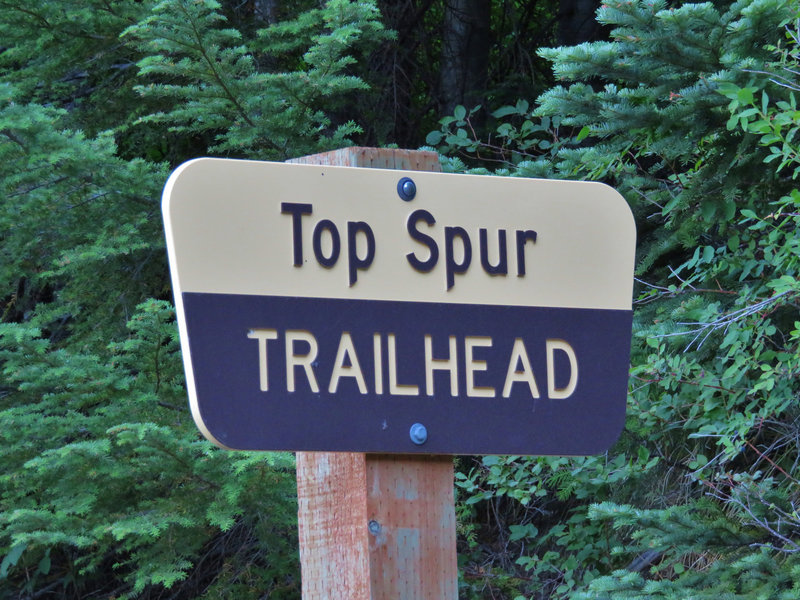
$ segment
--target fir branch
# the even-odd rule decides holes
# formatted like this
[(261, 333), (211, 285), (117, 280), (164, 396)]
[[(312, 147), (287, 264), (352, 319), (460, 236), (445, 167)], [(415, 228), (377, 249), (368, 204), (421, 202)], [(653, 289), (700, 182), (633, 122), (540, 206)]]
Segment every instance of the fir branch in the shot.
[(1, 129), (0, 133), (6, 137), (11, 141), (19, 145), (26, 154), (29, 153), (28, 147), (20, 137), (13, 131), (9, 129)]
[(0, 2), (0, 7), (9, 9), (32, 17), (47, 29), (53, 29), (54, 27), (47, 19), (47, 18), (31, 9), (25, 8), (17, 4), (13, 4), (9, 2)]
[(256, 126), (229, 87), (219, 71), (214, 60), (208, 54), (205, 47), (203, 37), (193, 16), (188, 11), (181, 2), (178, 6), (182, 9), (190, 24), (194, 35), (196, 44), (192, 49), (199, 52), (211, 71), (213, 78), (222, 89), (229, 100), (234, 106), (241, 117), (251, 128)]

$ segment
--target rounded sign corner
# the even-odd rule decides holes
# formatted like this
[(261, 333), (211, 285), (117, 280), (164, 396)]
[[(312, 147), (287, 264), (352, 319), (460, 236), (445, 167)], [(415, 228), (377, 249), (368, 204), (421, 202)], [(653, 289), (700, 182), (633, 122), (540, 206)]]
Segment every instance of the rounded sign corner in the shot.
[(213, 159), (206, 157), (200, 157), (188, 160), (177, 166), (170, 174), (165, 184), (162, 194), (162, 211), (165, 217), (168, 218), (169, 212), (169, 206), (173, 191), (179, 179), (189, 170), (194, 166), (198, 165)]
[(627, 200), (617, 189), (606, 183), (602, 182), (586, 182), (595, 186), (599, 186), (609, 198), (612, 198), (616, 208), (618, 207), (619, 214), (615, 215), (619, 219), (625, 219), (634, 239), (634, 246), (637, 235), (637, 231), (635, 219), (631, 206)]
[(190, 406), (191, 414), (197, 428), (203, 436), (206, 439), (221, 449), (230, 450), (237, 450), (237, 448), (230, 446), (222, 442), (218, 437), (213, 434), (202, 417), (198, 401), (197, 400), (193, 393), (190, 393)]
[(188, 160), (175, 167), (168, 178), (167, 185), (173, 180), (180, 176), (183, 172), (199, 164), (220, 160), (210, 157), (197, 157)]
[(613, 423), (602, 429), (603, 436), (598, 441), (598, 449), (588, 451), (582, 455), (589, 456), (595, 456), (607, 453), (619, 440), (626, 427), (627, 401), (626, 403), (618, 413)]

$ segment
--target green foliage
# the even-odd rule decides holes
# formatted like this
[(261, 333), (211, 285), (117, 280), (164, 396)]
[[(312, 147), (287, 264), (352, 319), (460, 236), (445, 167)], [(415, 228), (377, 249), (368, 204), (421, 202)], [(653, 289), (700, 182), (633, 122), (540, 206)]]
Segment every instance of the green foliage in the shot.
[(333, 0), (309, 11), (284, 9), (285, 21), (248, 28), (247, 37), (229, 25), (220, 4), (210, 0), (0, 2), (0, 300), (0, 416), (4, 451), (0, 457), (0, 595), (4, 597), (161, 597), (167, 588), (174, 597), (247, 598), (298, 598), (294, 458), (285, 454), (227, 453), (202, 440), (188, 413), (164, 249), (159, 197), (170, 168), (183, 158), (217, 152), (251, 158), (294, 156), (343, 144), (359, 127), (352, 122), (355, 96), (369, 94), (363, 57), (391, 35), (381, 25), (375, 3)]
[[(110, 346), (110, 360), (76, 350), (56, 349), (32, 327), (5, 323), (0, 330), (0, 355), (5, 380), (15, 392), (1, 399), (0, 417), (5, 425), (0, 440), (4, 447), (0, 523), (5, 558), (0, 588), (34, 590), (51, 586), (82, 593), (111, 566), (119, 579), (106, 593), (119, 597), (139, 593), (156, 584), (172, 588), (189, 577), (194, 561), (202, 552), (214, 560), (261, 570), (262, 585), (275, 587), (275, 598), (296, 596), (297, 585), (289, 575), (296, 569), (292, 534), (294, 527), (292, 457), (285, 454), (226, 453), (201, 440), (184, 407), (184, 388), (173, 309), (167, 302), (150, 300), (142, 304), (129, 323), (131, 338)], [(227, 549), (231, 537), (250, 539), (243, 548)], [(271, 549), (268, 560), (247, 545)], [(235, 576), (223, 585), (237, 585)], [(209, 554), (209, 545), (219, 547)]]
[[(552, 168), (552, 159), (566, 146), (580, 142), (583, 138), (583, 131), (573, 138), (571, 128), (562, 129), (560, 115), (537, 117), (527, 100), (520, 100), (514, 105), (504, 106), (491, 113), (494, 129), (484, 141), (477, 132), (474, 121), (480, 115), (481, 107), (475, 107), (468, 111), (462, 105), (455, 108), (454, 115), (445, 117), (439, 120), (440, 129), (429, 133), (425, 141), (446, 156), (445, 169), (452, 171), (467, 171), (465, 165), (458, 157), (476, 158), (487, 166), (468, 169), (472, 174), (486, 174), (492, 172), (496, 175), (559, 178), (559, 173)], [(486, 167), (496, 167), (491, 171)]]
[[(125, 161), (116, 156), (116, 147), (111, 134), (102, 134), (92, 140), (79, 131), (65, 128), (66, 111), (19, 102), (19, 94), (7, 85), (0, 88), (0, 194), (5, 200), (0, 208), (0, 284), (6, 293), (3, 319), (25, 319), (49, 330), (51, 336), (64, 337), (69, 329), (81, 334), (85, 344), (95, 332), (108, 336), (108, 326), (120, 331), (136, 304), (148, 296), (162, 293), (164, 262), (158, 200), (160, 188), (167, 172), (165, 166), (139, 160)], [(96, 283), (105, 278), (119, 281), (113, 294)]]
[[(171, 131), (186, 135), (206, 135), (213, 139), (212, 151), (256, 158), (281, 158), (339, 147), (347, 143), (347, 137), (361, 130), (352, 120), (334, 125), (330, 115), (357, 91), (367, 90), (367, 83), (348, 71), (356, 61), (353, 53), (389, 37), (378, 20), (379, 14), (373, 3), (332, 0), (319, 9), (303, 13), (295, 20), (280, 23), (259, 32), (259, 38), (247, 44), (238, 30), (223, 27), (225, 19), (216, 0), (164, 0), (154, 7), (153, 14), (125, 31), (124, 38), (134, 39), (145, 56), (138, 64), (141, 75), (152, 82), (136, 88), (146, 98), (153, 98), (168, 108), (142, 117), (143, 122), (169, 123)], [(283, 72), (262, 71), (259, 63), (279, 54), (301, 53), (294, 69)]]
[[(503, 521), (506, 550), (533, 579), (524, 591), (533, 597), (580, 598), (790, 598), (798, 594), (800, 528), (796, 508), (800, 439), (798, 401), (800, 374), (799, 193), (797, 82), (798, 56), (797, 3), (750, 0), (729, 5), (622, 1), (604, 4), (597, 17), (612, 29), (610, 41), (542, 51), (563, 83), (544, 93), (532, 111), (525, 102), (493, 112), (498, 121), (492, 138), (483, 140), (470, 132), (470, 110), (445, 118), (427, 140), (449, 153), (457, 171), (473, 160), (483, 168), (501, 160), (500, 174), (605, 180), (619, 188), (634, 209), (639, 230), (639, 254), (627, 428), (607, 456), (583, 458), (486, 457), (478, 468), (460, 474), (457, 482), (476, 512), (504, 497), (526, 507), (525, 519)], [(557, 134), (541, 126), (557, 123)]]
[(12, 83), (19, 91), (19, 97), (40, 103), (69, 109), (69, 127), (79, 127), (93, 134), (119, 126), (119, 116), (133, 109), (131, 87), (135, 72), (134, 63), (139, 57), (129, 45), (121, 42), (119, 36), (125, 28), (147, 15), (153, 4), (151, 0), (131, 2), (100, 0), (87, 0), (80, 2), (66, 2), (62, 0), (41, 0), (33, 3), (28, 0), (4, 0), (0, 5), (0, 83)]

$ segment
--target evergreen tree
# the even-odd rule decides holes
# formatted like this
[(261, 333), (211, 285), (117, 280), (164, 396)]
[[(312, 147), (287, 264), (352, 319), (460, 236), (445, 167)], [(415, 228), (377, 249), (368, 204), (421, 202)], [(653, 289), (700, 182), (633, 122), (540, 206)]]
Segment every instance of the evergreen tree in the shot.
[[(352, 120), (334, 125), (331, 116), (353, 92), (367, 89), (367, 83), (347, 71), (356, 61), (354, 54), (383, 40), (389, 35), (378, 20), (379, 15), (374, 4), (332, 0), (322, 8), (303, 13), (296, 19), (279, 23), (259, 32), (257, 38), (245, 44), (239, 31), (223, 27), (225, 19), (216, 0), (165, 0), (154, 7), (153, 15), (126, 30), (124, 35), (134, 38), (146, 56), (139, 63), (142, 76), (154, 81), (136, 88), (146, 98), (155, 98), (169, 108), (143, 117), (144, 121), (169, 123), (172, 131), (187, 135), (209, 135), (214, 142), (209, 150), (240, 156), (283, 159), (349, 144), (348, 136), (361, 130)], [(290, 71), (274, 72), (259, 69), (258, 59), (298, 54), (299, 65)]]
[[(528, 509), (506, 521), (509, 542), (527, 542), (517, 562), (534, 576), (534, 585), (518, 580), (516, 588), (549, 597), (612, 598), (791, 598), (799, 592), (797, 553), (800, 533), (796, 510), (798, 449), (797, 416), (800, 366), (798, 209), (796, 135), (797, 4), (768, 0), (744, 0), (730, 4), (608, 1), (598, 12), (599, 21), (611, 29), (611, 41), (544, 50), (562, 84), (544, 93), (532, 109), (526, 102), (496, 110), (497, 129), (488, 141), (471, 135), (472, 112), (461, 107), (427, 138), (451, 154), (505, 161), (501, 174), (603, 180), (615, 185), (633, 206), (640, 234), (628, 426), (609, 456), (580, 459), (487, 458), (458, 483), (473, 501), (495, 503), (512, 497)], [(456, 157), (450, 168), (467, 168)]]
[(69, 127), (83, 130), (90, 135), (121, 126), (120, 118), (135, 111), (131, 89), (136, 72), (135, 63), (140, 57), (130, 45), (119, 37), (125, 28), (145, 17), (155, 3), (151, 0), (141, 0), (137, 2), (97, 0), (78, 2), (58, 0), (43, 0), (35, 2), (24, 0), (4, 0), (0, 6), (0, 81), (14, 85), (19, 98), (50, 106), (68, 109)]
[[(8, 87), (0, 116), (2, 171), (2, 276), (4, 289), (15, 291), (6, 299), (0, 333), (2, 460), (0, 502), (0, 591), (9, 596), (105, 594), (116, 597), (174, 585), (192, 575), (185, 585), (189, 595), (205, 587), (230, 593), (255, 579), (262, 586), (276, 588), (275, 597), (296, 597), (292, 458), (286, 455), (228, 455), (201, 441), (185, 406), (185, 389), (172, 307), (164, 301), (145, 298), (164, 294), (166, 274), (158, 201), (166, 172), (164, 165), (118, 158), (110, 134), (91, 139), (62, 127), (65, 111), (18, 103)], [(191, 573), (195, 561), (202, 556), (214, 566), (211, 574)]]
[(3, 297), (0, 330), (0, 438), (5, 447), (0, 460), (0, 594), (4, 597), (162, 597), (168, 588), (171, 597), (297, 598), (296, 498), (291, 454), (228, 453), (202, 440), (188, 413), (163, 241), (159, 199), (170, 168), (186, 158), (215, 152), (249, 158), (294, 156), (337, 146), (360, 129), (353, 123), (352, 94), (367, 92), (356, 61), (387, 37), (374, 3), (333, 0), (320, 7), (295, 13), (266, 29), (251, 28), (246, 36), (229, 25), (219, 2), (209, 1), (17, 2), (0, 2), (0, 236), (0, 279)]

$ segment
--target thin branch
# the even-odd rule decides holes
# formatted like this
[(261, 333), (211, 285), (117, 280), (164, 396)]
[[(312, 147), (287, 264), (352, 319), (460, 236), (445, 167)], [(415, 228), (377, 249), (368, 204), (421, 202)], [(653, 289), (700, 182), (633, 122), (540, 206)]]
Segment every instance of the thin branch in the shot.
[(658, 338), (675, 337), (696, 334), (686, 347), (685, 351), (688, 351), (702, 336), (702, 339), (697, 347), (699, 349), (704, 344), (708, 337), (718, 329), (722, 328), (726, 331), (730, 326), (738, 321), (760, 312), (772, 304), (793, 292), (792, 290), (788, 290), (781, 293), (741, 309), (728, 313), (722, 315), (718, 318), (709, 322), (678, 322), (677, 325), (684, 326), (691, 326), (694, 328), (684, 331), (654, 336)]

